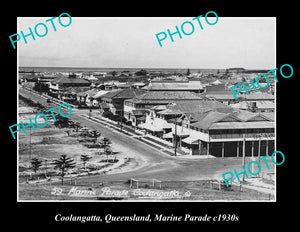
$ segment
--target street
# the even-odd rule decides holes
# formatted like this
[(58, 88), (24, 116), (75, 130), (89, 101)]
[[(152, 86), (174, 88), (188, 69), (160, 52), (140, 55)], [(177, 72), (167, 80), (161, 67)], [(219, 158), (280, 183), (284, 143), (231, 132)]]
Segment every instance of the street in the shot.
[[(115, 181), (126, 181), (131, 178), (142, 179), (150, 179), (154, 178), (159, 180), (168, 181), (185, 181), (205, 179), (218, 177), (220, 179), (222, 178), (222, 174), (227, 171), (231, 171), (236, 168), (237, 170), (241, 172), (242, 158), (228, 158), (224, 159), (220, 158), (185, 159), (181, 157), (170, 156), (132, 137), (116, 131), (110, 128), (84, 117), (80, 116), (82, 114), (88, 114), (88, 110), (72, 109), (72, 113), (69, 118), (80, 123), (81, 125), (86, 126), (91, 129), (95, 129), (101, 133), (103, 137), (107, 137), (117, 144), (119, 149), (124, 153), (129, 154), (135, 154), (136, 157), (141, 157), (137, 161), (137, 167), (130, 171), (111, 174), (80, 177), (78, 183), (89, 182), (93, 183)], [(39, 102), (47, 106), (48, 108), (57, 107), (54, 103), (47, 103), (46, 100), (38, 95), (31, 93), (20, 88), (18, 92), (31, 99)], [(65, 115), (69, 112), (64, 109), (61, 109)], [(247, 158), (246, 163), (250, 162), (251, 158)], [(266, 170), (264, 166), (262, 166), (262, 171)], [(271, 165), (271, 171), (274, 167)]]

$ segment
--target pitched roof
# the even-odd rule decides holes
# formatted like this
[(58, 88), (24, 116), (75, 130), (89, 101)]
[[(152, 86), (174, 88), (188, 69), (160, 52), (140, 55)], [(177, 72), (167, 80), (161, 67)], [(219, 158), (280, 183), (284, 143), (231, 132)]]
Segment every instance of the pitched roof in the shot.
[(107, 93), (108, 93), (108, 91), (102, 90), (98, 91), (94, 96), (95, 99), (97, 99), (101, 97), (103, 95)]
[(260, 115), (262, 115), (268, 118), (273, 121), (275, 120), (275, 112), (261, 112)]
[(99, 91), (95, 89), (88, 89), (88, 90), (81, 92), (78, 93), (77, 96), (87, 96), (87, 95), (91, 97), (92, 97)]
[[(271, 117), (267, 117), (267, 116), (260, 113), (254, 113), (247, 111), (241, 110), (237, 112), (235, 111), (231, 113), (224, 113), (215, 111), (211, 111), (208, 113), (201, 119), (197, 122), (190, 125), (202, 129), (232, 129), (236, 128), (237, 129), (246, 128), (274, 128), (274, 123)], [(265, 126), (259, 127), (255, 126), (260, 126), (265, 124)]]
[(113, 99), (111, 98), (118, 99), (130, 99), (139, 96), (144, 93), (145, 93), (145, 90), (137, 89), (123, 89), (121, 90), (114, 90), (108, 93), (101, 96), (101, 98), (108, 98)]
[(229, 114), (219, 112), (215, 111), (212, 111), (207, 114), (206, 115), (203, 119), (195, 123), (193, 123), (190, 125), (198, 128), (205, 129), (211, 128), (209, 127), (214, 123), (219, 121), (229, 115)]
[(131, 100), (134, 102), (143, 102), (159, 100), (168, 100), (166, 101), (175, 100), (199, 100), (203, 98), (191, 92), (187, 91), (151, 91), (140, 95)]
[(177, 101), (175, 102), (176, 106), (172, 108), (174, 108), (177, 109), (183, 113), (197, 113), (209, 111), (214, 110), (221, 112), (228, 113), (230, 113), (234, 111), (234, 109), (229, 106), (224, 104), (217, 101), (209, 100), (202, 100), (204, 99), (197, 101)]
[(150, 91), (161, 90), (180, 90), (184, 91), (189, 90), (196, 90), (203, 89), (203, 87), (200, 81), (160, 81), (156, 82), (152, 81), (154, 82), (148, 83), (150, 84), (142, 88), (143, 89), (152, 90)]
[(78, 78), (72, 78), (65, 76), (61, 76), (63, 77), (58, 77), (53, 80), (53, 82), (60, 84), (65, 84), (74, 83), (78, 84), (79, 83), (85, 84), (89, 84), (91, 83), (87, 80)]
[[(274, 109), (275, 107), (275, 103), (271, 101), (255, 101), (256, 103), (256, 108), (261, 109), (261, 108), (265, 108)], [(236, 108), (244, 109), (248, 109), (250, 107), (249, 102), (245, 101), (240, 102), (235, 104), (230, 105), (233, 107)]]
[(271, 121), (269, 122), (260, 121), (257, 121), (253, 122), (226, 122), (216, 123), (212, 125), (211, 125), (209, 129), (249, 129), (266, 128), (273, 128), (275, 127), (275, 123)]

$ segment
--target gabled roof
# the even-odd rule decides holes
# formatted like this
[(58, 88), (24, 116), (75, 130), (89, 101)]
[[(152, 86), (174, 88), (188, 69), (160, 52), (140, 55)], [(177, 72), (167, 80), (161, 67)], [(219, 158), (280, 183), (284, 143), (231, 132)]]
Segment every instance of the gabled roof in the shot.
[[(273, 121), (272, 117), (268, 117), (268, 116), (261, 113), (255, 113), (248, 111), (244, 110), (240, 110), (234, 113), (236, 117), (237, 117), (243, 121)], [(273, 113), (272, 113), (273, 115), (275, 114)]]
[(94, 96), (95, 99), (97, 99), (101, 97), (103, 95), (107, 93), (108, 93), (108, 91), (102, 90), (98, 91)]
[(176, 106), (171, 108), (177, 109), (183, 113), (197, 113), (209, 111), (213, 110), (225, 113), (229, 113), (233, 112), (234, 109), (229, 106), (224, 104), (217, 101), (211, 100), (201, 100), (197, 101), (177, 101), (175, 102)]
[(209, 128), (212, 124), (219, 121), (229, 115), (229, 114), (222, 113), (214, 111), (212, 111), (208, 113), (202, 120), (195, 123), (193, 123), (190, 125), (198, 128), (205, 129), (205, 130)]
[(77, 83), (86, 84), (90, 84), (90, 82), (89, 81), (85, 79), (75, 78), (72, 77), (72, 78), (65, 76), (61, 76), (63, 77), (58, 77), (53, 80), (52, 82), (54, 82), (60, 84), (65, 84), (74, 83), (79, 84)]
[(92, 97), (97, 94), (98, 91), (99, 93), (99, 90), (95, 89), (89, 89), (89, 90), (82, 92), (78, 93), (77, 96), (87, 96)]
[(150, 83), (146, 86), (142, 88), (144, 89), (151, 90), (151, 91), (160, 90), (180, 90), (184, 91), (191, 90), (189, 91), (203, 89), (203, 87), (200, 81), (156, 81), (158, 82), (154, 81)]
[(120, 90), (115, 90), (101, 96), (101, 98), (119, 99), (129, 99), (137, 97), (146, 92), (145, 90), (137, 89), (124, 89)]
[(199, 100), (203, 98), (202, 96), (199, 96), (191, 92), (187, 91), (149, 91), (151, 92), (147, 92), (128, 101), (135, 102), (146, 102), (166, 100), (167, 101), (172, 102), (172, 100), (177, 100), (175, 101), (182, 100)]
[[(256, 103), (256, 108), (261, 109), (261, 108), (266, 109), (264, 108), (273, 109), (275, 108), (275, 103), (273, 101), (267, 100), (269, 101), (255, 101)], [(235, 108), (246, 109), (248, 109), (250, 106), (248, 101), (244, 101), (234, 104), (230, 105)]]
[(276, 120), (275, 119), (275, 113), (273, 112), (260, 112), (262, 113), (258, 113), (263, 116), (264, 116), (272, 121)]
[(192, 123), (191, 126), (203, 129), (232, 129), (236, 128), (237, 129), (246, 128), (260, 128), (259, 126), (263, 126), (261, 128), (274, 128), (274, 123), (271, 117), (267, 117), (267, 116), (260, 113), (254, 113), (247, 111), (241, 111), (229, 113), (224, 113), (215, 111), (211, 111), (208, 113), (196, 123)]
[(275, 127), (275, 123), (271, 121), (267, 122), (262, 121), (258, 121), (256, 122), (224, 122), (212, 124), (209, 129), (215, 129), (213, 130), (222, 129), (252, 129), (269, 128), (273, 128)]

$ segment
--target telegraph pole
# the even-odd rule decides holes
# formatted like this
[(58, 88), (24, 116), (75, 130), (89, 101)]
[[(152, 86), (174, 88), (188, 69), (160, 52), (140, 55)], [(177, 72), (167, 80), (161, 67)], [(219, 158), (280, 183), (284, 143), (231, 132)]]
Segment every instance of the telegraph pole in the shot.
[(122, 132), (122, 128), (123, 116), (123, 109), (121, 109), (121, 116), (120, 129)]
[[(245, 144), (246, 146), (245, 134), (243, 134), (243, 167), (245, 167)], [(243, 171), (243, 183), (245, 178), (245, 173)]]
[(177, 114), (175, 114), (175, 141), (174, 156), (178, 155), (177, 154)]
[(29, 143), (29, 162), (31, 159), (31, 128), (30, 126), (30, 130)]

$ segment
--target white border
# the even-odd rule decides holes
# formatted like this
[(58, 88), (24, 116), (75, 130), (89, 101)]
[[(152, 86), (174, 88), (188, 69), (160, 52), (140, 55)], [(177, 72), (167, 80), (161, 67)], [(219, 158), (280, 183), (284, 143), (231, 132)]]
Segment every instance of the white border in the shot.
[[(236, 202), (268, 202), (272, 203), (277, 202), (277, 169), (275, 164), (274, 170), (275, 172), (275, 187), (274, 200), (206, 200), (208, 201), (200, 200), (20, 200), (19, 197), (19, 132), (17, 135), (17, 159), (16, 163), (17, 169), (17, 202), (62, 202), (60, 203), (67, 202), (95, 202), (99, 203), (106, 202), (116, 202), (120, 203), (125, 202), (125, 203), (132, 202), (180, 202), (184, 203), (189, 202), (203, 202), (207, 203), (212, 202), (212, 203), (219, 202), (229, 202), (227, 203)], [(276, 29), (277, 21), (277, 17), (224, 17), (234, 19), (243, 18), (247, 18), (254, 19), (252, 18), (261, 19), (274, 19), (275, 21), (274, 25), (275, 29), (274, 38), (275, 36), (275, 45), (274, 49), (275, 53), (275, 69), (276, 65), (277, 58), (276, 47), (277, 42), (276, 37), (277, 33)], [(19, 78), (19, 47), (17, 44), (17, 78), (16, 82), (17, 84), (16, 89), (17, 87), (17, 122), (19, 122), (19, 82), (18, 84)], [(275, 92), (274, 90), (275, 98), (275, 135), (274, 148), (276, 152), (277, 148), (277, 129), (276, 131), (277, 125), (277, 116), (276, 118), (277, 110), (276, 100), (277, 98), (277, 90), (276, 86), (277, 84), (275, 81)], [(19, 19), (24, 17), (17, 17), (17, 31), (19, 31)], [(142, 18), (144, 19), (149, 17), (125, 17), (128, 18), (133, 18), (135, 19)], [(101, 17), (75, 17), (78, 18), (99, 18)], [(167, 19), (162, 17), (154, 17), (157, 19)], [(117, 19), (123, 19), (123, 17), (113, 17)], [(112, 19), (112, 17), (102, 17), (101, 18), (108, 18)], [(183, 17), (171, 17), (174, 18), (185, 18)], [(38, 18), (36, 17), (25, 17), (27, 18)]]

